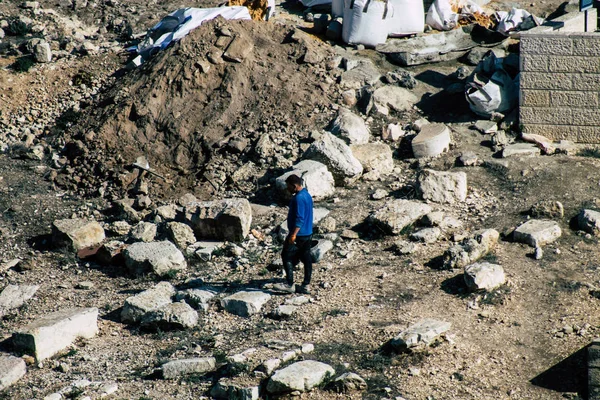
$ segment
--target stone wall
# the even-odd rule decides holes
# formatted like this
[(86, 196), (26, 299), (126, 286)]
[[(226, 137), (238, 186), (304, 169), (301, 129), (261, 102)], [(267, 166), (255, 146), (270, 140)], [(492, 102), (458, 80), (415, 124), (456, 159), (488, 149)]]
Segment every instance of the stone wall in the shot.
[(545, 33), (541, 34), (522, 34), (521, 41), (520, 121), (523, 132), (543, 135), (552, 139), (565, 139), (585, 143), (600, 143), (600, 34), (590, 33)]

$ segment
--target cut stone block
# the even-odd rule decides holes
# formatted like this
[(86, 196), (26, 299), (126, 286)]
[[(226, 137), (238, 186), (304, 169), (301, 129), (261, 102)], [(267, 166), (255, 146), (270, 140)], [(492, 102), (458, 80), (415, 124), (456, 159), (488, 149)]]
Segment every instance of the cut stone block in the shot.
[(0, 294), (0, 317), (6, 314), (11, 310), (19, 308), (28, 300), (33, 297), (39, 288), (37, 285), (9, 285), (4, 288)]
[(91, 338), (97, 334), (98, 330), (97, 322), (98, 312), (98, 308), (71, 308), (46, 315), (17, 332), (13, 334), (13, 343), (16, 349), (23, 351), (34, 356), (38, 362), (50, 357), (69, 346), (78, 338)]
[(52, 226), (52, 242), (58, 247), (66, 247), (76, 251), (86, 248), (99, 245), (105, 238), (105, 233), (103, 228), (98, 222), (79, 219), (55, 220)]
[(474, 291), (483, 290), (492, 290), (502, 285), (506, 282), (505, 274), (502, 266), (485, 262), (480, 263), (476, 263), (465, 267), (464, 274), (464, 279), (466, 284), (469, 289)]
[(256, 400), (260, 399), (259, 381), (254, 384), (250, 384), (244, 379), (243, 383), (239, 382), (235, 379), (230, 379), (224, 378), (219, 380), (215, 386), (211, 390), (210, 394), (212, 398), (217, 399), (232, 400), (230, 399), (243, 400)]
[(304, 180), (304, 185), (315, 201), (327, 199), (335, 194), (335, 184), (333, 176), (328, 170), (326, 165), (316, 161), (308, 160), (304, 160), (294, 166), (292, 170), (284, 174), (276, 179), (276, 187), (279, 195), (286, 199), (290, 199), (291, 195), (287, 190), (285, 180), (292, 174), (299, 176)]
[(3, 390), (7, 388), (18, 381), (22, 377), (26, 374), (26, 365), (25, 361), (21, 358), (6, 354), (0, 354), (0, 390)]
[(176, 360), (170, 361), (162, 365), (162, 375), (164, 379), (175, 379), (192, 374), (204, 374), (216, 370), (216, 359), (213, 357), (203, 357), (201, 358), (196, 358)]
[(237, 242), (246, 238), (250, 230), (252, 219), (252, 210), (248, 200), (240, 198), (222, 199), (221, 200), (189, 203), (185, 207), (185, 223), (191, 226), (195, 234), (198, 239), (211, 239)]
[(160, 282), (153, 287), (140, 293), (126, 299), (121, 314), (121, 319), (123, 322), (132, 323), (139, 322), (145, 314), (168, 304), (172, 303), (172, 298), (175, 294), (175, 288), (168, 282)]
[(445, 124), (426, 124), (421, 127), (420, 132), (412, 141), (412, 148), (415, 158), (434, 157), (439, 155), (448, 150), (451, 142), (450, 130)]
[(165, 240), (160, 242), (152, 242), (148, 243), (140, 242), (132, 244), (123, 252), (125, 260), (125, 264), (132, 274), (139, 275), (150, 272), (155, 274), (160, 277), (170, 274), (173, 271), (180, 271), (187, 268), (187, 264), (182, 252), (172, 243)]
[(353, 154), (359, 161), (363, 167), (364, 174), (363, 179), (372, 180), (378, 179), (382, 175), (386, 175), (392, 173), (394, 166), (391, 147), (384, 143), (368, 143), (370, 144), (356, 145), (352, 145), (351, 150)]
[(541, 151), (535, 144), (525, 143), (518, 143), (516, 144), (508, 145), (503, 149), (502, 153), (502, 157), (505, 158), (517, 156), (528, 156), (530, 157), (540, 155)]
[(600, 212), (592, 210), (583, 209), (578, 216), (578, 224), (580, 229), (596, 236), (600, 236)]
[(398, 351), (404, 351), (427, 346), (434, 342), (439, 336), (447, 331), (451, 328), (451, 323), (432, 319), (425, 319), (413, 325), (406, 330), (402, 332), (390, 342), (393, 348)]
[(401, 199), (389, 201), (380, 209), (370, 215), (369, 220), (373, 223), (381, 228), (386, 234), (399, 235), (404, 228), (412, 224), (425, 215), (432, 211), (431, 207), (425, 204)]
[(297, 391), (303, 392), (308, 391), (320, 385), (335, 374), (334, 368), (326, 364), (317, 361), (307, 360), (297, 362), (287, 367), (276, 372), (269, 380), (266, 388), (267, 392), (275, 394)]
[(249, 317), (259, 312), (264, 304), (268, 302), (271, 297), (269, 294), (261, 291), (240, 291), (221, 300), (222, 307), (227, 311), (232, 314), (244, 317)]
[(147, 313), (141, 318), (141, 327), (154, 331), (160, 330), (162, 331), (188, 329), (195, 327), (198, 322), (198, 313), (190, 306), (185, 302), (181, 301), (181, 302), (170, 303)]
[(320, 139), (314, 142), (305, 153), (305, 158), (324, 163), (333, 176), (337, 186), (345, 186), (353, 183), (363, 174), (363, 168), (361, 164), (354, 156), (348, 145), (342, 140), (328, 132), (325, 132)]
[(445, 172), (426, 169), (419, 173), (417, 180), (417, 189), (420, 195), (424, 200), (428, 200), (439, 203), (445, 203), (452, 204), (465, 201), (467, 194), (467, 175), (463, 172)]
[(562, 232), (558, 223), (550, 220), (538, 220), (532, 219), (519, 226), (514, 232), (514, 241), (527, 244), (533, 247), (540, 247), (552, 242), (553, 242), (561, 236)]

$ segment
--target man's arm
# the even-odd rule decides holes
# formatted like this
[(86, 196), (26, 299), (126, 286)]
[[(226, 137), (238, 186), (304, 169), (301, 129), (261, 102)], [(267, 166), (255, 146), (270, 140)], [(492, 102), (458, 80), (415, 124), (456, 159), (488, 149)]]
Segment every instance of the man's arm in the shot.
[(290, 233), (288, 239), (288, 244), (294, 244), (296, 239), (297, 234), (302, 227), (305, 221), (306, 205), (304, 201), (300, 199), (296, 203), (296, 209), (295, 228)]

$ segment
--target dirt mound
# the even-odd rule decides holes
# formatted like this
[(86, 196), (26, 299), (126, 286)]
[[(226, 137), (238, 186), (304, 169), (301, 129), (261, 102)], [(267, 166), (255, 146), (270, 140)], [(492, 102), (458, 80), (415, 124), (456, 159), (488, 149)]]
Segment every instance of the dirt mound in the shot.
[[(223, 158), (229, 160), (225, 175), (231, 174), (253, 155), (253, 146), (266, 133), (284, 135), (283, 140), (291, 139), (292, 147), (300, 147), (298, 138), (307, 137), (311, 130), (324, 127), (327, 122), (331, 96), (338, 97), (337, 91), (328, 89), (334, 82), (326, 66), (331, 56), (327, 47), (308, 34), (280, 24), (250, 21), (228, 21), (218, 19), (204, 25), (139, 68), (126, 74), (104, 96), (69, 134), (67, 146), (70, 163), (62, 180), (72, 184), (74, 177), (80, 187), (96, 190), (101, 180), (119, 177), (125, 187), (129, 182), (120, 174), (121, 168), (132, 163), (140, 154), (148, 157), (151, 166), (170, 178), (169, 188), (189, 188), (204, 180), (206, 171), (217, 168), (215, 161)], [(293, 158), (296, 152), (281, 154), (284, 158)], [(212, 180), (209, 185), (214, 189), (219, 185)]]

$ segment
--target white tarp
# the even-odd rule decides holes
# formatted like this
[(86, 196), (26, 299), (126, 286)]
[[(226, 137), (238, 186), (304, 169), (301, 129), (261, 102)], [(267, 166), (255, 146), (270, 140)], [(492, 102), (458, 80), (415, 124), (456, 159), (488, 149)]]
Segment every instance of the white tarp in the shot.
[(145, 40), (138, 45), (135, 49), (143, 59), (147, 59), (153, 54), (167, 47), (170, 43), (180, 40), (204, 22), (220, 16), (228, 20), (234, 20), (238, 19), (247, 20), (251, 19), (248, 8), (244, 6), (234, 6), (232, 7), (204, 8), (191, 8), (191, 7), (179, 9), (170, 14), (149, 30)]
[(375, 0), (344, 0), (344, 13), (342, 34), (342, 38), (345, 43), (352, 44), (362, 44), (366, 46), (373, 47), (379, 44), (386, 42), (389, 31), (389, 22), (393, 15), (393, 7), (387, 0), (383, 1)]
[(420, 33), (424, 32), (424, 6), (422, 0), (390, 0), (390, 2), (393, 7), (393, 15), (389, 23), (389, 36), (393, 37), (404, 36), (411, 34)]

